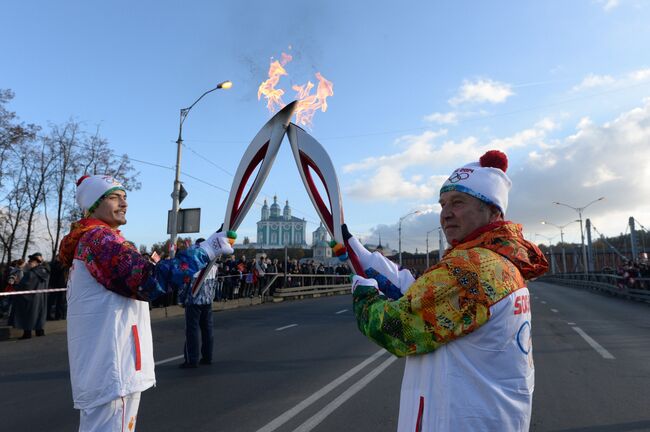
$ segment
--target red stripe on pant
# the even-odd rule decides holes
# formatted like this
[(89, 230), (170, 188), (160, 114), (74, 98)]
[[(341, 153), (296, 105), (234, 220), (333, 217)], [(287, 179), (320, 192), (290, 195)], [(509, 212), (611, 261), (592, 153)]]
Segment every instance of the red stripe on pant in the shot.
[(424, 397), (420, 395), (419, 403), (418, 416), (417, 418), (415, 432), (421, 432), (422, 430), (423, 413), (424, 409)]
[(132, 331), (134, 340), (135, 356), (135, 370), (137, 371), (141, 370), (141, 354), (139, 336), (138, 332), (137, 325), (133, 325), (132, 327)]

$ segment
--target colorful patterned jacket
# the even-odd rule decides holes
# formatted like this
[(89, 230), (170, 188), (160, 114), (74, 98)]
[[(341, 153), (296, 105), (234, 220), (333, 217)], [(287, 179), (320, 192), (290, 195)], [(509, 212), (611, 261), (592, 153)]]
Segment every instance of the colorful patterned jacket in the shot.
[(393, 286), (392, 292), (405, 292), (399, 299), (391, 299), (373, 287), (357, 287), (353, 295), (354, 309), (359, 329), (368, 337), (397, 356), (407, 356), (400, 406), (399, 431), (419, 430), (454, 431), (528, 430), (534, 382), (529, 294), (524, 281), (541, 275), (549, 268), (546, 260), (537, 247), (523, 238), (520, 225), (500, 221), (477, 232), (466, 241), (448, 250), (441, 262), (432, 267), (421, 277), (413, 282), (398, 272), (382, 274), (385, 292), (387, 281), (405, 281), (409, 286)]
[(192, 248), (178, 253), (174, 260), (163, 260), (154, 265), (142, 257), (135, 248), (122, 237), (120, 232), (95, 219), (84, 219), (73, 224), (71, 231), (62, 241), (60, 256), (63, 265), (71, 265), (67, 288), (68, 312), (67, 317), (69, 362), (74, 406), (78, 409), (89, 409), (129, 394), (143, 391), (155, 385), (153, 348), (148, 301), (155, 299), (172, 288), (188, 283), (196, 273), (208, 263), (209, 258), (201, 248)]

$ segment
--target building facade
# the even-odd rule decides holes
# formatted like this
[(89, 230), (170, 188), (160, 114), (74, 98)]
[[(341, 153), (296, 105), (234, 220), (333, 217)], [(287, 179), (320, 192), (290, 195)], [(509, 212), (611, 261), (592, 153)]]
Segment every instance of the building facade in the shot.
[(265, 199), (261, 212), (261, 220), (257, 222), (257, 237), (256, 246), (262, 248), (281, 248), (285, 246), (303, 248), (308, 246), (305, 239), (306, 225), (306, 220), (292, 216), (290, 207), (287, 200), (281, 213), (280, 206), (277, 202), (277, 196), (274, 196), (274, 203), (269, 207)]
[(325, 264), (330, 262), (332, 255), (332, 250), (329, 245), (328, 238), (329, 238), (327, 230), (321, 222), (319, 226), (312, 234), (312, 240), (313, 260), (317, 262)]

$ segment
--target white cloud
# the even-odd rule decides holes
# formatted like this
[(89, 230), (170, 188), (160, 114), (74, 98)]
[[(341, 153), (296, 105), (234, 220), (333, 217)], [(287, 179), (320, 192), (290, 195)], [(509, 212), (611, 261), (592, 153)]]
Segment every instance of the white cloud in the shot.
[[(551, 236), (559, 235), (555, 227), (539, 224), (542, 219), (561, 225), (576, 219), (577, 213), (568, 208), (551, 204), (557, 200), (576, 207), (583, 206), (603, 195), (606, 199), (593, 204), (583, 212), (583, 218), (590, 218), (599, 231), (607, 235), (616, 235), (626, 230), (627, 218), (632, 216), (646, 225), (650, 226), (650, 201), (644, 198), (650, 195), (650, 97), (638, 107), (622, 113), (608, 122), (596, 123), (588, 117), (580, 118), (573, 133), (555, 138), (552, 145), (547, 144), (548, 132), (558, 127), (553, 121), (542, 120), (534, 126), (507, 137), (496, 139), (485, 144), (473, 137), (455, 142), (424, 134), (405, 140), (406, 148), (392, 155), (374, 158), (372, 163), (356, 169), (363, 176), (347, 191), (356, 199), (389, 202), (403, 200), (413, 208), (427, 208), (417, 206), (417, 199), (429, 205), (430, 212), (410, 218), (403, 225), (404, 250), (424, 249), (424, 233), (438, 226), (439, 209), (435, 204), (439, 187), (452, 169), (469, 161), (475, 160), (495, 142), (511, 150), (509, 154), (514, 162), (508, 171), (513, 182), (507, 218), (523, 224), (525, 233), (529, 239), (536, 233)], [(396, 226), (382, 225), (382, 238), (396, 246)], [(578, 224), (571, 224), (565, 230), (565, 241), (580, 242)], [(404, 157), (417, 144), (421, 157)], [(523, 161), (512, 157), (523, 152), (528, 156)], [(393, 166), (389, 161), (401, 161)]]
[(608, 12), (613, 9), (619, 6), (620, 4), (620, 0), (601, 0), (600, 3), (603, 4), (603, 10), (607, 11)]
[[(531, 230), (554, 236), (553, 228), (541, 228), (536, 224), (543, 219), (558, 224), (563, 224), (577, 217), (576, 213), (565, 207), (551, 205), (556, 201), (563, 202), (576, 207), (582, 206), (601, 196), (605, 196), (606, 200), (594, 204), (583, 213), (583, 217), (591, 219), (600, 230), (608, 235), (614, 235), (624, 231), (629, 215), (641, 220), (650, 220), (650, 205), (644, 198), (650, 194), (650, 167), (647, 162), (650, 158), (650, 101), (644, 101), (643, 105), (621, 114), (611, 121), (597, 124), (585, 117), (576, 125), (576, 132), (560, 140), (560, 144), (546, 150), (530, 152), (524, 167), (511, 173), (513, 184), (510, 200), (510, 217), (531, 226)], [(577, 226), (566, 229), (579, 233)]]
[(616, 175), (610, 168), (603, 164), (594, 168), (591, 178), (587, 178), (583, 183), (583, 187), (593, 187), (598, 186), (610, 181), (622, 178), (620, 175)]
[[(354, 198), (365, 201), (393, 201), (409, 199), (431, 200), (436, 199), (439, 189), (453, 169), (475, 159), (476, 160), (489, 149), (498, 149), (503, 151), (535, 145), (549, 147), (545, 142), (547, 132), (556, 128), (556, 123), (546, 117), (533, 127), (519, 132), (509, 137), (494, 139), (484, 143), (471, 136), (458, 141), (450, 140), (439, 142), (446, 131), (439, 132), (427, 131), (419, 135), (411, 135), (400, 138), (395, 143), (404, 150), (393, 154), (367, 158), (359, 162), (346, 165), (342, 168), (344, 173), (364, 172), (345, 191)], [(413, 170), (419, 170), (419, 172), (404, 174)]]
[(588, 75), (577, 85), (572, 88), (573, 93), (597, 88), (615, 88), (639, 84), (650, 80), (650, 68), (643, 68), (626, 73), (616, 77), (609, 75), (597, 75), (592, 73)]
[(435, 112), (424, 117), (424, 120), (430, 122), (441, 124), (457, 124), (459, 116), (457, 112), (453, 112), (441, 113)]
[(464, 103), (483, 103), (487, 102), (495, 104), (505, 102), (508, 97), (514, 95), (511, 85), (488, 79), (478, 79), (472, 82), (465, 80), (457, 95), (452, 98), (448, 101), (453, 107)]

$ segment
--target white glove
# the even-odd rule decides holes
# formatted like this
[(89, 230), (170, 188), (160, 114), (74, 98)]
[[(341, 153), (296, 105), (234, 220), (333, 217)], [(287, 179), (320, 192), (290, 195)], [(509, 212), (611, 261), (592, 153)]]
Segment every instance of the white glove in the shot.
[(234, 253), (232, 246), (237, 235), (232, 231), (228, 231), (228, 233), (222, 232), (217, 232), (213, 234), (206, 240), (199, 245), (208, 255), (211, 260), (212, 260), (221, 255), (225, 254), (229, 255)]
[(352, 277), (352, 293), (354, 293), (355, 289), (359, 286), (373, 287), (379, 292), (377, 281), (374, 279), (369, 279), (361, 277), (361, 276), (356, 275)]
[[(378, 252), (370, 253), (355, 237), (351, 237), (348, 241), (348, 245), (356, 254), (364, 270), (372, 269), (389, 280), (388, 281), (396, 287), (404, 294), (415, 280), (412, 274), (407, 270), (399, 270), (398, 266)], [(386, 288), (382, 285), (382, 289)]]

